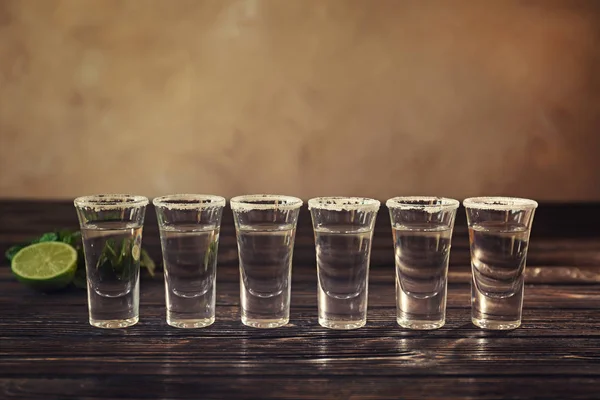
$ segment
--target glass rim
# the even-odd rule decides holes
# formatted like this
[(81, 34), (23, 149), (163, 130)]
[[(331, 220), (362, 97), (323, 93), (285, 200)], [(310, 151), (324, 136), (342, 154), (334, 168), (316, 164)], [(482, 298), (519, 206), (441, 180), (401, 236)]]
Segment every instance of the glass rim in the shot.
[(224, 197), (216, 195), (192, 194), (174, 194), (170, 195), (166, 195), (157, 197), (152, 200), (153, 205), (158, 208), (172, 210), (188, 210), (224, 207), (226, 203), (226, 199)]
[(301, 199), (292, 196), (271, 194), (251, 194), (245, 195), (236, 196), (230, 199), (230, 206), (233, 211), (244, 211), (267, 210), (293, 210), (301, 207), (303, 203)]
[(400, 196), (391, 198), (386, 201), (386, 205), (389, 209), (396, 210), (421, 210), (433, 213), (449, 210), (455, 210), (460, 206), (460, 202), (455, 199), (445, 197), (431, 196)]
[(107, 210), (140, 207), (148, 205), (149, 201), (147, 197), (138, 195), (124, 194), (98, 194), (94, 195), (81, 196), (74, 199), (74, 205), (79, 208), (89, 208), (97, 210)]
[(524, 210), (535, 209), (538, 207), (538, 203), (534, 200), (523, 198), (495, 196), (489, 196), (487, 197), (473, 197), (465, 199), (463, 202), (464, 207), (467, 208), (496, 211), (517, 210)]
[(377, 211), (380, 207), (380, 201), (370, 198), (360, 197), (329, 196), (331, 197), (321, 197), (311, 198), (308, 202), (308, 206), (309, 210), (316, 209), (320, 210), (337, 211)]

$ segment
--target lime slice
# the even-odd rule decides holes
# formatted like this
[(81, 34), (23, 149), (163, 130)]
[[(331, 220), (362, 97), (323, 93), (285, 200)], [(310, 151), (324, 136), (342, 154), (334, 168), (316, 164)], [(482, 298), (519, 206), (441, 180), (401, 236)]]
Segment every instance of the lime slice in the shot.
[(57, 290), (65, 287), (72, 282), (77, 266), (77, 252), (73, 247), (65, 243), (59, 242), (42, 242), (25, 247), (18, 252), (12, 260), (11, 267), (13, 273), (19, 281), (35, 289), (45, 291)]

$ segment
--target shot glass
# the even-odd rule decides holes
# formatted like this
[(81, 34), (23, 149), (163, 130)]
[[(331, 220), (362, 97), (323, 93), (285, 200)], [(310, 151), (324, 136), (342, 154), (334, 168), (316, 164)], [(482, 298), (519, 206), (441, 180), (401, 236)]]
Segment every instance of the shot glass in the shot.
[(139, 267), (142, 239), (142, 230), (146, 206), (149, 200), (145, 197), (122, 194), (102, 194), (76, 198), (74, 202), (80, 224), (86, 264), (89, 319), (90, 325), (101, 328), (122, 328), (136, 324), (139, 319)]
[(199, 328), (211, 325), (215, 320), (215, 297), (216, 267), (222, 211), (226, 202), (223, 197), (208, 195), (186, 194), (176, 194), (155, 198), (153, 201), (158, 219), (164, 268), (166, 312), (166, 320), (168, 325), (179, 328)]
[(514, 329), (520, 326), (524, 291), (524, 274), (530, 233), (537, 202), (527, 199), (500, 197), (479, 197), (464, 200), (469, 228), (472, 274), (472, 322), (477, 326), (485, 329), (498, 330)]
[(459, 202), (453, 199), (437, 197), (412, 197), (396, 197), (388, 200), (386, 204), (389, 210), (395, 250), (397, 324), (405, 328), (425, 330), (441, 328), (445, 323), (448, 267), (454, 223)]
[(318, 321), (321, 326), (333, 329), (355, 329), (364, 326), (367, 320), (368, 282), (372, 236), (377, 213), (381, 203), (373, 199), (354, 197), (322, 197), (310, 199), (308, 203), (312, 219), (315, 238), (318, 284)]
[(241, 322), (248, 326), (258, 328), (274, 328), (286, 325), (289, 321), (292, 260), (296, 229), (299, 211), (302, 204), (300, 199), (288, 196), (259, 194), (234, 197), (230, 201), (235, 223), (239, 258), (240, 280)]

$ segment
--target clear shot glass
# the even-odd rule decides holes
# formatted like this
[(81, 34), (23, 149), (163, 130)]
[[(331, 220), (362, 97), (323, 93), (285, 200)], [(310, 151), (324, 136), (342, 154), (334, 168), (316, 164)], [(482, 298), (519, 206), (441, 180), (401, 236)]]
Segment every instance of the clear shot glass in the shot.
[(388, 200), (386, 204), (389, 209), (395, 250), (397, 323), (404, 328), (425, 330), (441, 328), (445, 323), (448, 267), (451, 245), (451, 241), (457, 209), (460, 203), (453, 199), (437, 197), (412, 197), (396, 197)]
[(139, 319), (139, 267), (142, 239), (142, 232), (145, 210), (149, 200), (145, 197), (122, 194), (103, 194), (76, 198), (74, 204), (76, 208), (81, 229), (86, 265), (89, 321), (92, 326), (103, 328), (122, 328), (136, 324)]
[(354, 197), (322, 197), (310, 199), (308, 203), (314, 230), (316, 250), (318, 283), (318, 321), (321, 326), (333, 329), (356, 329), (365, 325), (367, 319), (368, 283), (371, 247), (374, 226), (380, 202), (373, 199)]
[(469, 228), (472, 274), (472, 322), (477, 326), (485, 329), (498, 330), (514, 329), (520, 326), (524, 291), (524, 273), (531, 228), (537, 202), (527, 199), (500, 197), (479, 197), (464, 200)]
[(278, 195), (259, 194), (234, 197), (230, 201), (235, 223), (239, 258), (240, 278), (241, 322), (248, 326), (258, 328), (274, 328), (286, 325), (289, 321), (292, 260), (298, 214), (303, 201), (294, 197)]
[(166, 321), (171, 326), (179, 328), (199, 328), (211, 325), (215, 320), (215, 288), (218, 246), (222, 212), (226, 202), (223, 197), (209, 195), (187, 194), (176, 194), (155, 198), (153, 201), (158, 219), (164, 268), (166, 311)]

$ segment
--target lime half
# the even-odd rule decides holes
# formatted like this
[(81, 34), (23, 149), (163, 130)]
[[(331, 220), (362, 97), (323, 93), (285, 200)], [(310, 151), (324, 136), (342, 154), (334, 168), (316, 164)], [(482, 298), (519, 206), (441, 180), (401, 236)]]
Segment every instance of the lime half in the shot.
[(59, 242), (42, 242), (25, 247), (18, 252), (12, 260), (11, 267), (13, 273), (19, 281), (35, 289), (43, 291), (48, 291), (57, 290), (65, 287), (72, 282), (77, 266), (77, 252), (73, 247), (65, 243)]

